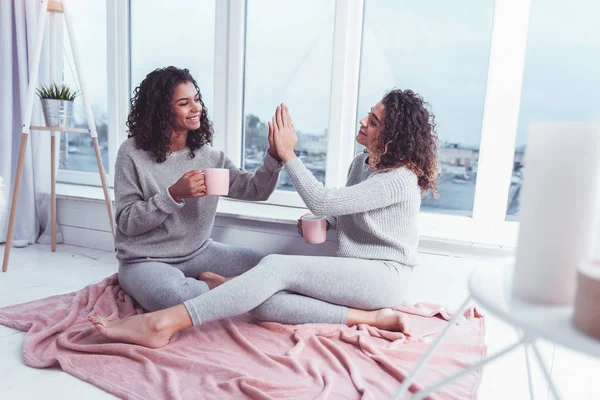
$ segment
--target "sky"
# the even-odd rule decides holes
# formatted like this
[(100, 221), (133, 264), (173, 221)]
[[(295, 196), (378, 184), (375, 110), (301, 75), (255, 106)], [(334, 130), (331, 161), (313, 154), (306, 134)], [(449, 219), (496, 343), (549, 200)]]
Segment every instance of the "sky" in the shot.
[[(358, 121), (391, 87), (409, 88), (421, 94), (430, 105), (438, 123), (438, 132), (442, 140), (478, 148), (480, 141), (494, 9), (494, 0), (462, 0), (449, 6), (444, 0), (366, 0), (359, 90)], [(308, 133), (321, 134), (327, 129), (329, 116), (335, 0), (248, 0), (245, 77), (245, 114), (255, 114), (264, 121), (270, 118), (276, 105), (282, 101), (289, 105), (297, 129)], [(600, 90), (600, 26), (597, 22), (600, 5), (596, 0), (532, 0), (532, 5), (517, 138), (517, 146), (525, 145), (527, 127), (534, 121), (600, 121), (598, 94)], [(154, 68), (170, 65), (189, 68), (198, 81), (210, 113), (213, 103), (215, 0), (131, 0), (131, 76), (134, 87)], [(76, 1), (73, 5), (75, 26), (85, 69), (91, 97), (98, 108), (106, 108), (106, 1)]]

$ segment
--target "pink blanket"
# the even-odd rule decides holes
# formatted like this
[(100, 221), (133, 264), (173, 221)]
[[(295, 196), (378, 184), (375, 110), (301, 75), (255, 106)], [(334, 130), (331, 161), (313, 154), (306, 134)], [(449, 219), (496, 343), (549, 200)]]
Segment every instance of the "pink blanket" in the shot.
[[(158, 349), (149, 349), (134, 345), (108, 342), (96, 332), (86, 318), (93, 312), (122, 317), (144, 312), (118, 285), (117, 276), (113, 275), (99, 283), (69, 294), (60, 295), (0, 309), (0, 324), (27, 332), (23, 351), (24, 361), (29, 367), (44, 368), (59, 365), (64, 371), (122, 398), (135, 399), (388, 399), (425, 351), (431, 341), (443, 328), (450, 314), (441, 307), (426, 302), (399, 308), (410, 314), (414, 335), (410, 337), (366, 326), (350, 327), (320, 324), (289, 326), (276, 323), (254, 323), (246, 315), (185, 330), (176, 335), (168, 346)], [(452, 329), (412, 387), (412, 391), (432, 384), (465, 366), (478, 361), (485, 355), (483, 318), (470, 308), (460, 319), (460, 324)], [(481, 376), (475, 372), (436, 393), (432, 398), (474, 399)]]

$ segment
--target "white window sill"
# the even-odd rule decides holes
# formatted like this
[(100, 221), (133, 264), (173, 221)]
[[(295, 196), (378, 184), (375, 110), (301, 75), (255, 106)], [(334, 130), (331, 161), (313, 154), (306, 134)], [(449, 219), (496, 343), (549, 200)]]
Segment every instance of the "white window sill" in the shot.
[[(235, 218), (274, 223), (289, 224), (295, 225), (299, 217), (309, 211), (305, 208), (276, 205), (259, 202), (249, 202), (241, 201), (225, 198), (221, 198), (218, 205), (217, 212), (217, 216), (224, 217)], [(57, 183), (56, 188), (58, 198), (80, 201), (99, 201), (104, 202), (104, 195), (101, 187), (62, 183)], [(114, 189), (109, 189), (111, 198), (114, 203)]]
[[(438, 214), (421, 213), (419, 217), (420, 233), (420, 246), (424, 252), (427, 248), (438, 254), (456, 255), (462, 253), (475, 254), (504, 254), (514, 252), (515, 249), (518, 223), (506, 221), (497, 227), (489, 226), (479, 226), (470, 218), (461, 216)], [(251, 202), (239, 201), (221, 197), (217, 210), (217, 217), (233, 218), (289, 225), (295, 225), (300, 216), (308, 212), (307, 208), (270, 204), (259, 202)], [(63, 183), (57, 183), (57, 197), (68, 200), (94, 202), (104, 202), (102, 187)], [(111, 198), (114, 203), (114, 191), (110, 189)]]

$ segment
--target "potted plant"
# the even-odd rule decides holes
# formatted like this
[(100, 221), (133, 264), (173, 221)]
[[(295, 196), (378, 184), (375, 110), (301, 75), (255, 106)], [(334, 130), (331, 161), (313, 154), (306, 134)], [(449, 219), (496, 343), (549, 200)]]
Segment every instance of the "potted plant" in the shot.
[(36, 91), (41, 100), (42, 104), (42, 108), (46, 124), (49, 127), (67, 127), (71, 124), (73, 115), (73, 100), (80, 94), (64, 83), (59, 86), (55, 83), (48, 86), (43, 86)]
[[(36, 91), (41, 100), (45, 122), (47, 127), (69, 127), (73, 119), (73, 100), (80, 94), (64, 83), (59, 86), (55, 83), (48, 86), (43, 86)], [(68, 160), (68, 133), (60, 131), (59, 168), (63, 169), (67, 168)]]

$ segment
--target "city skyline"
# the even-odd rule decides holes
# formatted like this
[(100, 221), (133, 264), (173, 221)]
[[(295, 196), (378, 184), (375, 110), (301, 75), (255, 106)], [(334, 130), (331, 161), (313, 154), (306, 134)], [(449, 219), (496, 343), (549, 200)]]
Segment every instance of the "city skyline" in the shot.
[[(365, 5), (365, 23), (357, 121), (391, 87), (409, 87), (422, 94), (431, 105), (439, 125), (440, 139), (476, 148), (480, 142), (494, 5), (494, 0), (469, 0), (456, 7), (438, 8), (429, 3), (366, 0)], [(248, 1), (247, 32), (255, 38), (246, 41), (246, 111), (266, 119), (277, 103), (288, 102), (297, 125), (304, 131), (319, 133), (328, 128), (329, 118), (332, 45), (334, 1), (315, 1), (310, 6), (293, 1), (289, 4), (270, 0)], [(591, 0), (577, 0), (572, 7), (565, 7), (559, 0), (545, 1), (533, 0), (532, 5), (516, 144), (522, 147), (526, 142), (526, 132), (530, 122), (554, 120), (600, 121), (600, 112), (596, 98), (600, 85), (595, 73), (600, 67), (600, 27), (594, 22), (600, 5)], [(214, 0), (174, 0), (169, 7), (147, 7), (147, 1), (132, 0), (131, 5), (132, 63), (131, 90), (154, 68), (171, 64), (189, 68), (198, 81), (211, 117), (214, 93)], [(94, 102), (107, 108), (106, 45), (106, 1), (73, 3), (74, 23), (83, 55), (84, 67), (93, 71), (94, 79), (87, 82)], [(272, 71), (265, 70), (270, 52), (276, 54), (279, 67)], [(183, 52), (172, 43), (190, 43), (199, 51)], [(261, 29), (268, 9), (272, 30)], [(277, 15), (293, 15), (295, 23), (283, 22)], [(384, 42), (393, 32), (399, 38), (391, 44)], [(322, 29), (303, 29), (309, 23)], [(287, 35), (271, 35), (278, 30), (285, 31)], [(464, 85), (465, 77), (476, 84)], [(313, 4), (319, 13), (311, 12)], [(69, 81), (70, 70), (64, 74)]]

